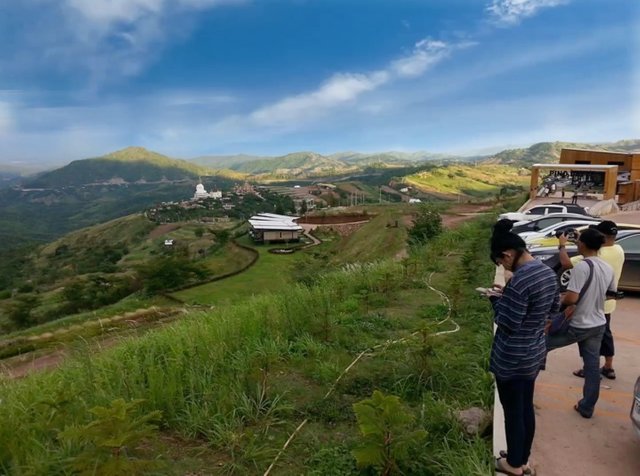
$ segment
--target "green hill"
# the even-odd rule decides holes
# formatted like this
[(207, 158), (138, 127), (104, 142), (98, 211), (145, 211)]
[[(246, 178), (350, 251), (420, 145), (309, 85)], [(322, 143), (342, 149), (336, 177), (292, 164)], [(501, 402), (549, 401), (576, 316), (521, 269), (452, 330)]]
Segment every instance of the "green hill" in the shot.
[(596, 150), (618, 152), (636, 152), (640, 151), (640, 140), (623, 140), (618, 142), (594, 144), (563, 142), (544, 142), (535, 144), (527, 148), (511, 149), (502, 151), (494, 155), (481, 159), (481, 163), (508, 164), (516, 166), (529, 166), (535, 163), (553, 163), (559, 160), (562, 148), (571, 148)]
[(138, 147), (130, 147), (101, 157), (74, 161), (65, 166), (19, 182), (14, 181), (11, 187), (0, 188), (0, 237), (4, 239), (5, 246), (32, 240), (41, 242), (51, 240), (72, 230), (92, 225), (140, 211), (159, 202), (185, 199), (191, 197), (196, 184), (201, 177), (208, 189), (214, 186), (219, 189), (229, 190), (237, 181), (245, 180), (245, 174), (223, 169), (216, 170), (204, 167), (182, 160), (178, 160)]
[(78, 160), (58, 169), (44, 173), (35, 179), (25, 181), (25, 188), (49, 188), (86, 185), (100, 183), (134, 183), (193, 180), (202, 175), (212, 175), (212, 170), (183, 160), (178, 160), (138, 147), (130, 147), (125, 149), (96, 158)]
[(465, 195), (475, 197), (484, 197), (498, 194), (505, 186), (515, 192), (519, 187), (526, 188), (529, 180), (529, 175), (527, 170), (507, 165), (493, 164), (483, 164), (475, 166), (460, 164), (434, 168), (404, 177), (405, 184), (413, 186), (423, 192), (435, 192), (440, 194), (459, 195)]

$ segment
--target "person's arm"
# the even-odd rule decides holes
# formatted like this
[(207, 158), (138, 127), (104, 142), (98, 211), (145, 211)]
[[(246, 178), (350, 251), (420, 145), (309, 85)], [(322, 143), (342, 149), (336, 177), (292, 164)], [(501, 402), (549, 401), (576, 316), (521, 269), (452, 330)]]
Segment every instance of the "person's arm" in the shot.
[(572, 305), (577, 303), (579, 298), (580, 293), (588, 278), (588, 273), (590, 270), (589, 265), (583, 261), (577, 265), (573, 270), (565, 293), (562, 299), (561, 303), (566, 306)]
[(504, 290), (503, 294), (495, 308), (496, 312), (494, 320), (499, 329), (509, 334), (516, 332), (520, 327), (526, 315), (528, 307), (528, 301), (527, 296), (517, 290), (512, 286), (507, 286)]
[(579, 293), (571, 292), (573, 291), (569, 291), (565, 292), (562, 299), (562, 303), (564, 306), (568, 306), (573, 305), (577, 303), (579, 298)]
[(616, 292), (617, 290), (617, 284), (616, 280), (615, 275), (613, 272), (612, 275), (611, 280), (608, 286), (608, 291)]
[(559, 251), (559, 257), (560, 263), (563, 269), (569, 269), (573, 268), (573, 265), (566, 249), (566, 245), (568, 241), (568, 239), (564, 232), (558, 238), (559, 243), (558, 247)]

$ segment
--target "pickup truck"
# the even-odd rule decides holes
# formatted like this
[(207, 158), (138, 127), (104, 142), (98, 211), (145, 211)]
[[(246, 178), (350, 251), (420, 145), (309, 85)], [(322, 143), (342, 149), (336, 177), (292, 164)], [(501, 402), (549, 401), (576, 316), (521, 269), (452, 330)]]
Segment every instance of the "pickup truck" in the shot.
[(499, 216), (499, 219), (507, 219), (515, 221), (529, 221), (553, 213), (570, 213), (588, 216), (587, 209), (584, 208), (577, 205), (560, 203), (554, 203), (550, 204), (538, 205), (529, 209), (524, 212), (512, 212), (504, 213)]

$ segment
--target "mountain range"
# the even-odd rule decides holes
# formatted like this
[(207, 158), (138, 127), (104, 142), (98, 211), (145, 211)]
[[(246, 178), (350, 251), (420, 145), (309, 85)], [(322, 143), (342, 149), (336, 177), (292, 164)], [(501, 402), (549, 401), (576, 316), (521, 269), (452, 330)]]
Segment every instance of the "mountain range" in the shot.
[(141, 210), (162, 201), (182, 200), (191, 197), (196, 184), (202, 181), (207, 189), (229, 190), (235, 183), (247, 181), (265, 182), (283, 180), (337, 179), (368, 181), (371, 186), (387, 185), (391, 179), (400, 179), (440, 165), (463, 162), (496, 165), (507, 165), (520, 168), (539, 162), (553, 162), (558, 160), (562, 147), (585, 148), (626, 152), (640, 151), (640, 140), (626, 140), (607, 144), (585, 144), (562, 142), (543, 142), (524, 148), (504, 150), (496, 154), (472, 157), (457, 156), (419, 152), (392, 152), (372, 153), (344, 152), (325, 156), (314, 152), (298, 152), (278, 157), (261, 157), (245, 155), (200, 157), (192, 160), (175, 159), (140, 147), (131, 147), (99, 157), (74, 161), (62, 167), (26, 177), (16, 177), (16, 171), (12, 170), (5, 180), (0, 180), (0, 236), (6, 246), (31, 240), (47, 241), (74, 229), (99, 223)]

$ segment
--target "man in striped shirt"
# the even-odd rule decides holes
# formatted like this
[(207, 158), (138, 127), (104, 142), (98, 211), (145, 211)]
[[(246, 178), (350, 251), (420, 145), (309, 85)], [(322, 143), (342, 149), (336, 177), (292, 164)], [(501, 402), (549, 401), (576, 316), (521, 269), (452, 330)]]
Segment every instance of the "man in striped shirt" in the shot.
[(491, 242), (491, 257), (495, 264), (504, 266), (505, 270), (513, 272), (512, 277), (504, 288), (501, 297), (491, 299), (495, 312), (494, 320), (497, 327), (491, 351), (490, 370), (495, 376), (499, 396), (504, 410), (507, 445), (507, 454), (496, 461), (496, 471), (513, 476), (519, 476), (530, 470), (528, 462), (535, 432), (535, 416), (533, 402), (535, 382), (546, 355), (546, 346), (544, 330), (546, 319), (559, 308), (559, 296), (557, 279), (553, 270), (530, 255), (522, 238), (508, 231), (512, 226), (501, 219), (495, 226)]

